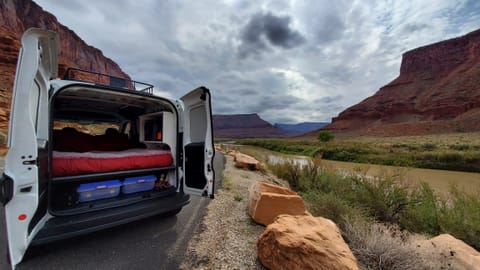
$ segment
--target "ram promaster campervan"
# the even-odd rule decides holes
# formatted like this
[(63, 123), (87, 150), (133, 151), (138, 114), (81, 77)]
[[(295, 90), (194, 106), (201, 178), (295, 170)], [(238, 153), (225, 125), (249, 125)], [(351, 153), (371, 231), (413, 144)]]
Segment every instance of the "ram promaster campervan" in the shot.
[(5, 161), (5, 170), (0, 181), (0, 199), (5, 209), (10, 260), (13, 267), (21, 261), (28, 247), (103, 229), (159, 214), (176, 215), (189, 201), (189, 193), (213, 198), (214, 173), (212, 164), (214, 153), (212, 131), (210, 92), (206, 87), (199, 87), (177, 100), (170, 99), (155, 95), (152, 85), (74, 69), (68, 70), (63, 79), (54, 79), (57, 75), (57, 36), (55, 32), (37, 29), (28, 29), (22, 37), (22, 47), (19, 55), (14, 86), (8, 138), (8, 151)]

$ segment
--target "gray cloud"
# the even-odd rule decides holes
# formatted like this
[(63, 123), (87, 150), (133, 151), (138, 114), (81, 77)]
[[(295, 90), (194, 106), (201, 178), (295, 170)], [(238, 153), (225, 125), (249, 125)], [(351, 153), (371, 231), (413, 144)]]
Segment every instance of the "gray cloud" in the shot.
[(139, 3), (126, 0), (104, 0), (93, 3), (79, 0), (64, 1), (34, 0), (46, 10), (53, 13), (59, 21), (73, 30), (89, 44), (102, 50), (106, 56), (114, 60), (134, 79), (154, 84), (156, 90), (176, 98), (201, 85), (207, 86), (212, 92), (212, 105), (214, 114), (257, 113), (270, 123), (281, 122), (328, 121), (342, 110), (371, 95), (398, 75), (402, 53), (406, 50), (464, 34), (480, 27), (479, 1), (473, 0), (464, 1), (436, 0), (434, 5), (427, 1), (368, 1), (332, 0), (274, 1), (267, 0), (253, 1), (236, 0), (224, 1), (209, 0), (201, 1), (162, 1), (146, 0)]
[(268, 49), (268, 44), (285, 49), (290, 49), (300, 45), (305, 42), (305, 38), (297, 31), (291, 28), (290, 25), (291, 18), (287, 16), (277, 16), (270, 13), (263, 14), (259, 13), (252, 16), (241, 32), (240, 37), (242, 44), (240, 48), (240, 56), (243, 57), (247, 56), (252, 53), (257, 54), (261, 51)]

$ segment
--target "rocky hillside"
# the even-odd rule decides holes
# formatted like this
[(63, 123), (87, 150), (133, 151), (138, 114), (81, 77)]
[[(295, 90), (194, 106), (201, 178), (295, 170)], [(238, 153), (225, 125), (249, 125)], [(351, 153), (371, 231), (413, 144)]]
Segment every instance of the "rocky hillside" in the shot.
[(385, 136), (408, 135), (417, 135), (438, 133), (480, 131), (480, 29), (463, 36), (422, 47), (407, 52), (403, 54), (399, 77), (383, 87), (372, 96), (340, 113), (338, 117), (332, 119), (332, 123), (324, 128), (336, 132)]
[(0, 143), (3, 143), (5, 131), (8, 127), (10, 104), (18, 54), (21, 36), (25, 30), (31, 27), (35, 27), (47, 29), (55, 31), (59, 34), (60, 43), (59, 50), (59, 75), (61, 78), (67, 68), (72, 67), (108, 74), (119, 77), (129, 79), (128, 75), (124, 73), (116, 63), (103, 55), (101, 51), (87, 44), (77, 35), (71, 30), (58, 22), (55, 16), (45, 11), (39, 6), (31, 0), (0, 0), (0, 133), (3, 137)]
[(282, 137), (287, 135), (273, 126), (271, 124), (260, 118), (258, 114), (238, 114), (234, 115), (213, 115), (213, 122), (214, 136), (217, 138), (263, 138)]

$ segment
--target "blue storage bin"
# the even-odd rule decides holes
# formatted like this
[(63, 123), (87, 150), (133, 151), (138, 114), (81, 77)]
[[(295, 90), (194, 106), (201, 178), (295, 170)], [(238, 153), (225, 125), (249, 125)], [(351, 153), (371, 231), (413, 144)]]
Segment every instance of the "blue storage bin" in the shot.
[(96, 182), (92, 183), (82, 184), (77, 188), (77, 192), (79, 195), (79, 202), (85, 202), (90, 201), (107, 198), (111, 198), (115, 197), (119, 195), (121, 185), (122, 185), (120, 180), (110, 180), (108, 181)]
[(154, 175), (147, 175), (143, 176), (139, 176), (135, 177), (127, 178), (123, 181), (122, 189), (122, 193), (126, 194), (144, 191), (147, 191), (153, 189), (156, 180), (156, 176)]

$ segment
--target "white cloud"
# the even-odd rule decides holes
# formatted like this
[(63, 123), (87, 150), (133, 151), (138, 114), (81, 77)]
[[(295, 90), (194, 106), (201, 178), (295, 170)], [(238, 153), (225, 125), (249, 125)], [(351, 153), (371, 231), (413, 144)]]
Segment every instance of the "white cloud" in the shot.
[[(342, 110), (371, 95), (398, 75), (402, 52), (421, 46), (465, 34), (480, 27), (480, 2), (476, 0), (460, 0), (364, 1), (360, 0), (250, 1), (245, 0), (168, 1), (145, 0), (141, 1), (107, 0), (92, 2), (73, 0), (68, 1), (36, 0), (43, 8), (52, 13), (64, 24), (73, 30), (89, 44), (98, 48), (115, 61), (135, 79), (155, 84), (156, 88), (173, 97), (177, 97), (202, 84), (212, 89), (214, 113), (247, 113), (258, 112), (265, 119), (271, 122), (284, 121), (328, 121)], [(263, 30), (250, 37), (258, 43), (245, 44), (245, 29), (254, 30), (255, 25), (261, 25)], [(248, 57), (241, 58), (240, 49), (255, 49), (258, 44), (265, 46)]]

